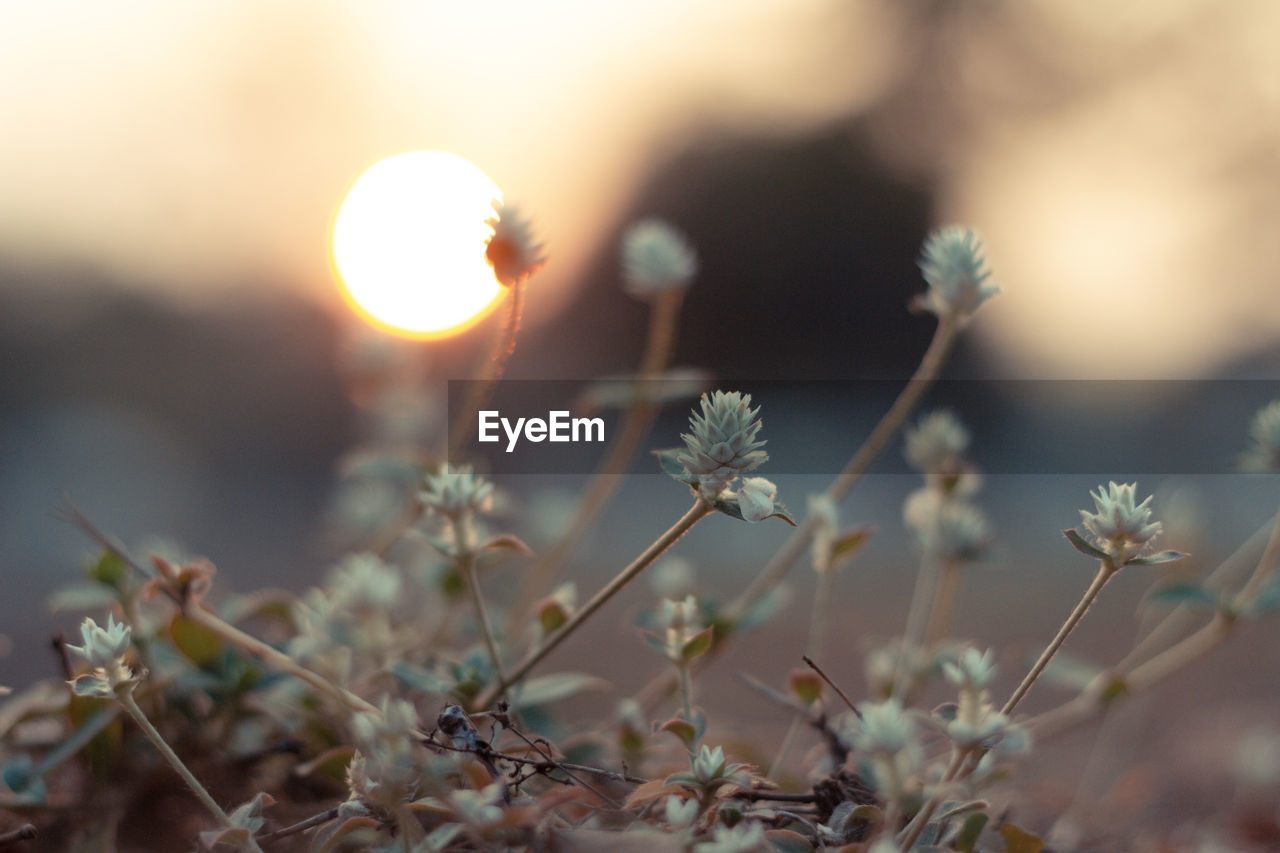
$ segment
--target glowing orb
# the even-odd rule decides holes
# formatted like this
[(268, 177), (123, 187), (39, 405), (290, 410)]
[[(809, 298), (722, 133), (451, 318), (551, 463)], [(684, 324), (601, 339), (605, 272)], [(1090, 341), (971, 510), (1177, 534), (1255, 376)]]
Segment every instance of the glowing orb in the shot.
[(421, 150), (394, 155), (374, 163), (356, 178), (338, 207), (331, 230), (330, 255), (335, 275), (349, 304), (373, 324), (402, 335), (436, 339), (458, 333), (482, 319), (505, 295), (485, 257), (485, 244), (492, 231), (484, 222), (495, 214), (490, 202), (501, 199), (501, 190), (493, 180), (468, 160), (445, 151)]

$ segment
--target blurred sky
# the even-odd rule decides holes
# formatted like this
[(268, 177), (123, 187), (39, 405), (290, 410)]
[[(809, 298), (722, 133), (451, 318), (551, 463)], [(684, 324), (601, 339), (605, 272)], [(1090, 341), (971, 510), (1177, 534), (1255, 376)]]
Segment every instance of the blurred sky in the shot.
[(1280, 332), (1276, 225), (1280, 211), (1280, 55), (1273, 48), (1280, 7), (1267, 1), (1147, 0), (1109, 7), (1041, 0), (957, 4), (813, 0), (594, 2), (237, 2), (3, 3), (0, 36), (0, 261), (14, 266), (101, 269), (126, 286), (199, 305), (249, 298), (248, 289), (268, 280), (341, 312), (325, 257), (325, 234), (335, 204), (353, 175), (381, 156), (413, 148), (444, 148), (471, 158), (531, 213), (554, 252), (530, 319), (546, 323), (600, 245), (616, 238), (616, 218), (651, 167), (707, 127), (785, 137), (860, 115), (884, 167), (934, 193), (937, 220), (970, 222), (983, 232), (1005, 296), (991, 303), (976, 331), (1006, 374), (1028, 376), (1191, 378), (1272, 342)]

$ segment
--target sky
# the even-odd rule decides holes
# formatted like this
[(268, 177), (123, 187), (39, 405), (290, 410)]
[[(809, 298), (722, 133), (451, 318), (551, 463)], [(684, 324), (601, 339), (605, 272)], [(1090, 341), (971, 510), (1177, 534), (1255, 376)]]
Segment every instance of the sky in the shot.
[(595, 251), (618, 235), (617, 217), (650, 168), (697, 130), (716, 127), (763, 135), (794, 136), (849, 116), (864, 116), (885, 168), (933, 190), (937, 221), (971, 223), (983, 234), (1002, 294), (974, 333), (1004, 372), (1024, 376), (1188, 378), (1207, 374), (1280, 336), (1275, 180), (1280, 172), (1280, 63), (1266, 36), (1280, 26), (1280, 8), (1263, 0), (1222, 5), (1204, 0), (1142, 0), (1100, 16), (1053, 0), (967, 5), (809, 0), (598, 2), (243, 2), (3, 3), (0, 13), (0, 257), (15, 265), (100, 269), (129, 288), (198, 306), (245, 295), (269, 281), (341, 311), (324, 250), (334, 206), (355, 174), (382, 156), (421, 147), (455, 151), (481, 166), (529, 213), (554, 253), (530, 320), (550, 323)]

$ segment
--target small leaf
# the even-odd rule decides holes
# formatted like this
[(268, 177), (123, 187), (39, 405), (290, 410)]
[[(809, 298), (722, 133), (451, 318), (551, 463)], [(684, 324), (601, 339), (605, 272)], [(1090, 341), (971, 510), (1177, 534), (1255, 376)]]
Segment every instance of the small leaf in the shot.
[(732, 518), (745, 521), (737, 497), (723, 499), (719, 499), (713, 502), (713, 506), (715, 510)]
[(493, 537), (479, 547), (480, 552), (495, 550), (509, 550), (526, 557), (533, 557), (534, 553), (531, 548), (515, 535), (511, 534), (504, 534)]
[(80, 583), (57, 590), (49, 597), (48, 606), (52, 613), (73, 612), (108, 609), (117, 602), (117, 593), (108, 587), (97, 584)]
[(1218, 608), (1222, 603), (1220, 597), (1215, 593), (1198, 584), (1186, 582), (1176, 582), (1159, 586), (1147, 595), (1144, 603), (1162, 605), (1186, 605), (1193, 608)]
[(1108, 559), (1108, 555), (1084, 539), (1078, 532), (1073, 529), (1066, 529), (1062, 531), (1074, 547), (1083, 554), (1099, 559)]
[(830, 553), (830, 558), (833, 565), (839, 561), (850, 559), (857, 554), (877, 530), (877, 525), (867, 523), (845, 529), (831, 542)]
[(129, 565), (113, 551), (106, 551), (93, 565), (89, 567), (88, 574), (92, 580), (109, 587), (118, 592), (123, 591), (130, 572)]
[(320, 831), (314, 839), (310, 849), (319, 853), (331, 853), (338, 848), (344, 837), (351, 833), (363, 828), (375, 828), (381, 825), (379, 821), (371, 817), (351, 817), (339, 825), (328, 827)]
[(448, 693), (454, 684), (448, 679), (411, 663), (398, 661), (387, 667), (387, 671), (403, 686), (414, 691), (442, 696)]
[(823, 684), (820, 677), (813, 670), (797, 668), (790, 672), (788, 678), (788, 686), (791, 693), (797, 697), (801, 703), (807, 706), (812, 704), (820, 698)]
[(171, 621), (168, 627), (168, 632), (175, 646), (186, 658), (199, 667), (207, 667), (213, 665), (222, 655), (224, 644), (221, 638), (208, 628), (185, 617), (178, 613)]
[(715, 627), (707, 627), (686, 641), (681, 650), (681, 659), (687, 663), (705, 654), (711, 647)]
[(1173, 550), (1166, 550), (1144, 557), (1139, 557), (1128, 560), (1124, 565), (1153, 565), (1171, 562), (1185, 558), (1187, 554)]
[(979, 837), (989, 820), (989, 815), (980, 812), (971, 815), (966, 819), (953, 843), (954, 849), (960, 853), (972, 853)]
[(537, 608), (538, 620), (544, 636), (552, 634), (568, 621), (570, 615), (561, 601), (548, 597), (541, 602)]
[(344, 745), (331, 748), (322, 752), (314, 758), (296, 767), (294, 773), (304, 778), (313, 776), (329, 780), (338, 784), (344, 784), (347, 769), (353, 757), (355, 750), (354, 746)]
[(655, 733), (667, 732), (673, 734), (684, 744), (687, 749), (692, 750), (697, 737), (696, 727), (690, 722), (680, 718), (674, 718), (667, 721), (656, 728)]
[(793, 527), (798, 527), (797, 523), (789, 513), (786, 507), (780, 503), (776, 503), (777, 510), (764, 518), (778, 518)]
[(696, 485), (697, 479), (692, 477), (678, 458), (684, 451), (678, 448), (670, 448), (651, 451), (658, 459), (664, 473), (682, 483), (691, 486)]
[(580, 673), (558, 673), (527, 680), (513, 691), (513, 700), (520, 705), (533, 706), (544, 705), (589, 690), (608, 690), (609, 682), (600, 678)]
[(775, 850), (781, 853), (812, 853), (815, 847), (803, 836), (791, 830), (780, 829), (767, 831), (765, 837)]
[(1021, 829), (1011, 824), (1007, 824), (1000, 829), (1000, 835), (1006, 840), (1006, 853), (1041, 853), (1043, 846), (1043, 841), (1036, 836)]

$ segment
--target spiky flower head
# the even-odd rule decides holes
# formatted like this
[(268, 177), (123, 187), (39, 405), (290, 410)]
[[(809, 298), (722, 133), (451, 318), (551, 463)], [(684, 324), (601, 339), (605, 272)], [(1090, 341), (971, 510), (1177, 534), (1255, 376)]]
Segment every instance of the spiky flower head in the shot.
[(631, 226), (622, 237), (622, 266), (626, 292), (639, 299), (648, 300), (663, 292), (686, 288), (698, 271), (699, 265), (696, 253), (682, 234), (666, 222), (656, 219), (645, 219)]
[(935, 410), (920, 419), (916, 425), (907, 429), (905, 436), (904, 456), (915, 469), (925, 474), (953, 474), (958, 470), (961, 456), (968, 447), (970, 440), (969, 432), (951, 411), (945, 410)]
[(402, 586), (402, 578), (399, 572), (374, 553), (365, 552), (346, 556), (332, 573), (329, 584), (335, 608), (342, 609), (348, 608), (362, 611), (391, 608), (400, 601)]
[(1144, 551), (1155, 537), (1163, 530), (1160, 521), (1151, 521), (1151, 495), (1140, 503), (1136, 503), (1136, 483), (1118, 485), (1112, 480), (1104, 491), (1102, 486), (1090, 494), (1095, 504), (1095, 513), (1080, 510), (1083, 525), (1093, 537), (1098, 548), (1111, 557), (1117, 565), (1121, 565)]
[(755, 469), (769, 457), (760, 449), (767, 442), (756, 439), (762, 426), (758, 417), (759, 407), (751, 409), (751, 395), (717, 390), (711, 395), (703, 394), (700, 401), (701, 414), (696, 413), (690, 417), (690, 433), (681, 434), (687, 449), (679, 454), (678, 459), (690, 476), (698, 479), (700, 493), (707, 499), (714, 499), (740, 475)]
[(454, 519), (465, 513), (477, 511), (487, 511), (492, 505), (493, 485), (474, 473), (471, 467), (465, 465), (452, 469), (446, 464), (437, 472), (428, 472), (424, 478), (423, 488), (420, 492), (420, 500), (426, 509)]
[(981, 241), (972, 230), (955, 226), (947, 226), (934, 231), (926, 240), (919, 265), (929, 287), (925, 294), (917, 298), (917, 306), (940, 317), (962, 318), (972, 313), (986, 299), (999, 292), (999, 288), (984, 286), (991, 273), (986, 269)]
[(992, 651), (980, 652), (975, 647), (966, 647), (956, 660), (942, 662), (944, 677), (951, 683), (962, 688), (980, 691), (990, 685), (996, 673)]
[(891, 698), (881, 703), (865, 703), (860, 705), (862, 716), (852, 721), (852, 740), (857, 748), (868, 753), (889, 755), (905, 751), (915, 743), (916, 725), (897, 699)]
[(91, 618), (86, 618), (81, 624), (82, 646), (67, 645), (67, 648), (84, 658), (93, 669), (90, 673), (81, 675), (69, 682), (75, 695), (103, 698), (115, 698), (120, 692), (132, 690), (145, 674), (145, 670), (137, 675), (127, 664), (125, 659), (131, 644), (131, 630), (128, 625), (115, 622), (113, 615), (109, 615), (107, 628), (102, 628)]
[(504, 286), (510, 287), (534, 274), (546, 263), (546, 255), (542, 252), (543, 244), (534, 242), (529, 221), (521, 215), (518, 207), (495, 200), (491, 203), (496, 215), (485, 222), (495, 231), (486, 244), (485, 259), (493, 269), (497, 281)]
[(1249, 434), (1255, 444), (1240, 457), (1240, 468), (1246, 471), (1255, 473), (1280, 471), (1280, 399), (1266, 405), (1256, 413), (1251, 423)]
[(699, 804), (696, 798), (684, 798), (674, 795), (668, 795), (665, 804), (665, 814), (666, 820), (673, 830), (679, 830), (689, 828), (697, 817)]
[(115, 622), (113, 614), (108, 616), (108, 626), (104, 629), (91, 618), (87, 618), (81, 623), (82, 646), (67, 645), (67, 648), (81, 656), (95, 669), (110, 670), (120, 664), (130, 648), (131, 640), (131, 628), (127, 624)]

